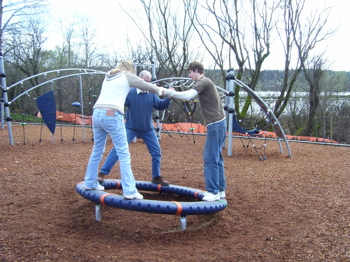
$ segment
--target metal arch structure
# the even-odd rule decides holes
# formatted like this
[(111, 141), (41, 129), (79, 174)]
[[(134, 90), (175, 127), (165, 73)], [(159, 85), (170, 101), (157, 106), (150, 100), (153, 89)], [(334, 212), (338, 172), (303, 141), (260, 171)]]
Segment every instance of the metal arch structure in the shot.
[[(262, 99), (248, 86), (241, 81), (235, 78), (234, 74), (232, 69), (228, 70), (226, 79), (228, 84), (226, 85), (227, 89), (226, 94), (232, 94), (234, 89), (234, 85), (237, 85), (245, 91), (249, 95), (253, 98), (265, 115), (272, 126), (274, 130), (279, 146), (281, 154), (283, 154), (283, 149), (281, 141), (283, 140), (287, 149), (289, 157), (293, 157), (292, 156), (291, 150), (283, 129), (277, 118)], [(232, 150), (232, 124), (234, 111), (228, 109), (229, 121), (228, 127), (229, 137), (229, 148), (228, 153), (230, 156), (230, 150)], [(228, 103), (232, 109), (233, 102), (232, 98)]]
[[(215, 86), (218, 90), (226, 95), (226, 99), (225, 106), (232, 109), (233, 107), (234, 85), (240, 86), (246, 93), (252, 97), (259, 106), (266, 116), (269, 122), (272, 126), (276, 135), (279, 145), (280, 151), (283, 155), (283, 149), (281, 141), (284, 140), (289, 156), (292, 157), (292, 155), (288, 141), (285, 135), (284, 131), (277, 118), (262, 99), (248, 86), (239, 80), (234, 77), (233, 70), (228, 70), (227, 75), (227, 81), (226, 90), (218, 86)], [(194, 82), (191, 78), (177, 77), (173, 77), (159, 80), (152, 82), (158, 84), (162, 83), (162, 86), (168, 88), (172, 87), (176, 89), (176, 88), (183, 87), (186, 89), (190, 89)], [(233, 110), (227, 110), (230, 112), (227, 114), (228, 132), (228, 156), (232, 155), (232, 139), (233, 137), (232, 132)], [(165, 112), (163, 112), (163, 121)]]
[[(186, 89), (190, 89), (194, 82), (191, 78), (179, 77), (172, 77), (168, 78), (165, 78), (154, 81), (151, 82), (153, 83), (166, 88), (174, 88), (174, 89), (182, 87)], [(160, 140), (160, 135), (162, 127), (162, 124), (164, 120), (166, 111), (164, 110), (162, 114), (162, 117), (158, 116), (157, 128), (158, 136)], [(157, 114), (158, 115), (158, 111)], [(160, 117), (160, 121), (159, 119)]]
[[(2, 112), (5, 112), (5, 118), (3, 115), (1, 121), (1, 126), (4, 126), (5, 121), (8, 126), (8, 133), (10, 145), (14, 145), (12, 132), (10, 111), (9, 108), (11, 104), (21, 97), (25, 95), (29, 95), (28, 93), (34, 90), (39, 87), (49, 84), (52, 84), (56, 81), (67, 78), (72, 77), (79, 77), (79, 84), (81, 105), (85, 104), (84, 103), (82, 93), (82, 76), (87, 75), (93, 76), (94, 75), (104, 75), (107, 73), (102, 71), (90, 69), (78, 68), (70, 68), (64, 69), (52, 70), (28, 77), (17, 82), (8, 87), (6, 85), (5, 76), (2, 77), (2, 87), (3, 97), (1, 103)], [(27, 82), (31, 80), (42, 76), (46, 79), (39, 84), (32, 87), (26, 90), (9, 101), (7, 93), (11, 88), (18, 86), (22, 86)], [(48, 75), (52, 75), (52, 73), (55, 77), (46, 81)], [(63, 71), (66, 75), (59, 76)], [(83, 108), (82, 106), (82, 111), (82, 115), (84, 115)], [(1, 68), (1, 72), (4, 72), (3, 68)], [(82, 127), (84, 131), (84, 123)]]
[[(77, 68), (60, 69), (44, 72), (21, 80), (8, 87), (6, 85), (6, 75), (3, 66), (3, 57), (0, 55), (0, 71), (1, 85), (3, 96), (1, 99), (1, 113), (2, 111), (0, 126), (3, 128), (5, 121), (8, 125), (8, 133), (10, 145), (14, 145), (11, 124), (11, 119), (9, 107), (12, 103), (29, 92), (41, 86), (52, 83), (61, 79), (78, 76), (80, 85), (80, 94), (81, 104), (83, 105), (84, 101), (82, 101), (82, 75), (105, 75), (106, 72), (91, 69)], [(288, 141), (283, 130), (283, 129), (278, 120), (262, 99), (249, 87), (239, 80), (234, 77), (233, 70), (228, 70), (227, 79), (227, 90), (221, 88), (216, 86), (217, 89), (225, 94), (227, 98), (226, 101), (226, 105), (233, 107), (233, 90), (234, 84), (239, 86), (254, 99), (266, 116), (273, 128), (279, 143), (281, 153), (283, 154), (283, 149), (281, 143), (282, 139), (285, 142), (289, 156), (292, 156)], [(29, 81), (40, 76), (44, 76), (45, 80), (49, 74), (54, 74), (57, 76), (52, 79), (46, 80), (39, 84), (28, 89), (9, 101), (7, 93), (10, 89)], [(194, 82), (191, 78), (179, 77), (172, 77), (153, 81), (151, 82), (168, 88), (172, 87), (176, 89), (182, 87), (189, 90)], [(228, 153), (230, 156), (230, 150), (232, 150), (232, 113), (227, 113), (228, 123), (228, 131), (229, 135), (228, 138), (229, 143), (228, 145), (229, 149)], [(159, 123), (158, 132), (161, 132), (161, 123)], [(66, 75), (59, 76), (63, 71)], [(162, 120), (164, 120), (165, 110), (163, 113)], [(155, 80), (154, 74), (153, 65), (152, 73)]]

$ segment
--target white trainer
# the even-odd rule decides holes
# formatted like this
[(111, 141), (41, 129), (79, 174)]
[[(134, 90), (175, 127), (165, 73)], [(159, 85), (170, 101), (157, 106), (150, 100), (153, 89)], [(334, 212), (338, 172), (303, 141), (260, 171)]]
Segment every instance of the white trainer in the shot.
[(221, 191), (219, 192), (220, 198), (226, 198), (226, 196), (225, 191)]
[(219, 193), (215, 194), (213, 194), (209, 192), (207, 193), (206, 193), (204, 197), (201, 199), (204, 201), (215, 201), (220, 199), (220, 195)]
[(123, 195), (125, 199), (133, 200), (134, 199), (139, 200), (143, 199), (143, 195), (142, 195), (138, 192), (137, 192), (133, 194), (125, 194)]
[(94, 190), (103, 191), (105, 188), (99, 184), (94, 188), (92, 188), (86, 187), (84, 184), (83, 188), (87, 190)]

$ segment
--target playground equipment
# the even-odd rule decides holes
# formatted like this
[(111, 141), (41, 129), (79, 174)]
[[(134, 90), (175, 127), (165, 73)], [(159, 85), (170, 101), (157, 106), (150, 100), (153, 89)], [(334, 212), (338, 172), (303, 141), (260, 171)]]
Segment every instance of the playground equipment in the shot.
[[(101, 71), (89, 69), (75, 68), (70, 68), (68, 69), (61, 69), (49, 71), (32, 76), (15, 83), (7, 88), (6, 85), (5, 77), (2, 77), (2, 84), (3, 98), (1, 102), (1, 106), (5, 109), (1, 111), (5, 113), (5, 117), (2, 117), (1, 127), (6, 121), (8, 128), (8, 133), (10, 145), (14, 145), (11, 124), (12, 117), (11, 119), (9, 107), (20, 98), (26, 95), (34, 100), (42, 100), (35, 96), (35, 90), (43, 86), (45, 90), (48, 85), (51, 92), (58, 92), (60, 98), (60, 87), (54, 88), (54, 84), (59, 82), (60, 80), (70, 78), (75, 78), (77, 81), (79, 93), (77, 96), (80, 101), (80, 105), (81, 115), (84, 116), (83, 82), (82, 76), (90, 76), (90, 77), (99, 75), (104, 77), (105, 73)], [(9, 101), (7, 94), (9, 90), (17, 86), (18, 86), (24, 91)], [(45, 123), (54, 123), (56, 120), (56, 114), (51, 113), (50, 117), (46, 115), (46, 119)], [(44, 79), (40, 83), (34, 86), (28, 85), (33, 79), (39, 79), (40, 77)], [(49, 102), (55, 105), (56, 102), (53, 97)], [(85, 132), (85, 128), (83, 123), (82, 128), (82, 132)], [(54, 131), (54, 128), (50, 127), (50, 132)], [(39, 110), (46, 110), (42, 107), (39, 107)], [(3, 58), (0, 55), (0, 60)], [(96, 94), (92, 95), (96, 97)], [(58, 103), (61, 104), (60, 100)], [(47, 103), (44, 104), (47, 106)], [(2, 64), (0, 61), (0, 65)]]
[[(152, 83), (162, 86), (166, 88), (174, 88), (175, 90), (184, 89), (184, 90), (188, 89), (192, 86), (194, 82), (190, 78), (178, 77), (169, 77), (171, 78), (166, 78), (157, 80)], [(182, 107), (183, 109), (191, 120), (191, 125), (193, 121), (193, 115), (196, 109), (197, 104), (197, 100), (193, 99), (189, 101), (193, 103), (192, 108), (189, 108), (187, 104), (190, 103), (187, 101), (182, 101)], [(190, 128), (190, 132), (186, 132), (182, 127), (180, 123), (176, 123), (178, 126), (178, 132), (181, 137), (186, 136), (188, 139), (188, 133), (191, 133), (193, 136), (193, 141), (195, 144), (194, 134), (193, 133), (194, 128), (192, 127)], [(158, 127), (159, 131), (163, 130), (163, 132), (168, 133), (166, 134), (170, 135), (170, 131), (169, 133), (163, 125), (166, 112), (167, 111), (163, 111), (162, 116), (163, 117), (158, 117), (161, 119), (158, 125)], [(175, 99), (174, 102), (178, 104), (180, 108), (181, 106)]]
[[(276, 117), (273, 113), (259, 96), (250, 88), (242, 82), (234, 77), (234, 73), (232, 69), (227, 71), (227, 75), (226, 80), (227, 80), (226, 89), (216, 86), (217, 89), (226, 96), (225, 104), (224, 108), (227, 113), (226, 115), (227, 119), (228, 127), (228, 146), (227, 144), (228, 151), (228, 155), (231, 156), (232, 154), (232, 148), (233, 130), (242, 134), (250, 136), (250, 139), (258, 135), (259, 128), (255, 128), (251, 130), (247, 130), (240, 126), (235, 116), (235, 111), (233, 107), (234, 103), (233, 101), (235, 84), (236, 85), (240, 86), (247, 94), (251, 96), (260, 108), (265, 116), (266, 120), (272, 127), (276, 136), (281, 154), (285, 153), (284, 152), (282, 144), (282, 141), (284, 141), (288, 152), (288, 156), (293, 157), (290, 149), (289, 144), (282, 127)], [(190, 89), (194, 82), (193, 82), (191, 78), (175, 77), (171, 78), (167, 78), (158, 80), (154, 82), (162, 86), (167, 87), (172, 87), (176, 89), (181, 87), (185, 90)], [(190, 112), (188, 108), (186, 112)], [(162, 119), (164, 119), (164, 111)], [(263, 158), (259, 158), (262, 160), (265, 156)], [(263, 138), (266, 140), (266, 137)]]
[(54, 96), (54, 92), (52, 90), (42, 95), (36, 99), (39, 111), (41, 112), (42, 118), (50, 131), (53, 135), (55, 133), (56, 121), (56, 105)]
[[(121, 195), (94, 190), (85, 190), (83, 187), (83, 183), (79, 183), (76, 185), (76, 189), (79, 194), (85, 198), (95, 203), (95, 217), (97, 221), (101, 221), (101, 205), (106, 206), (135, 211), (160, 214), (179, 215), (180, 217), (180, 226), (182, 230), (186, 230), (186, 215), (198, 215), (209, 214), (221, 211), (227, 207), (227, 203), (226, 199), (222, 199), (215, 201), (201, 201), (204, 196), (205, 191), (197, 189), (175, 185), (163, 186), (143, 181), (136, 181), (136, 186), (138, 190), (152, 191), (162, 193), (175, 194), (192, 198), (196, 201), (186, 202), (166, 201), (150, 200), (146, 199), (138, 200), (127, 200)], [(121, 189), (121, 180), (116, 180), (106, 179), (103, 183), (104, 189)]]
[[(92, 110), (92, 102), (84, 103), (83, 84), (82, 76), (90, 76), (90, 83), (93, 77), (98, 76), (104, 77), (105, 72), (96, 70), (77, 68), (71, 68), (69, 69), (59, 69), (46, 72), (26, 78), (6, 88), (5, 73), (0, 74), (2, 86), (3, 97), (1, 101), (1, 108), (5, 108), (0, 112), (5, 112), (5, 117), (2, 113), (1, 127), (4, 127), (5, 121), (8, 126), (8, 134), (11, 146), (14, 144), (12, 135), (11, 120), (9, 106), (17, 100), (25, 95), (35, 100), (40, 99), (36, 97), (32, 97), (36, 89), (42, 87), (48, 87), (54, 93), (54, 97), (58, 97), (60, 100), (62, 90), (58, 82), (68, 78), (76, 77), (79, 93), (72, 96), (75, 102), (80, 104), (80, 107), (75, 107), (81, 110), (81, 118), (85, 119), (85, 114), (84, 110)], [(228, 155), (232, 156), (232, 146), (233, 130), (249, 137), (250, 138), (257, 137), (258, 133), (258, 128), (247, 130), (241, 127), (235, 116), (235, 111), (233, 107), (234, 87), (238, 86), (253, 98), (265, 116), (266, 120), (272, 127), (279, 145), (280, 151), (283, 154), (282, 140), (285, 142), (289, 156), (292, 156), (288, 141), (278, 120), (273, 113), (259, 96), (255, 92), (242, 82), (235, 77), (231, 68), (227, 73), (227, 79), (226, 90), (216, 86), (217, 89), (226, 96), (225, 109), (227, 113), (228, 133), (227, 145), (228, 151)], [(194, 82), (189, 78), (175, 77), (156, 80), (154, 63), (148, 64), (143, 64), (135, 63), (135, 70), (141, 67), (151, 67), (152, 75), (153, 79), (152, 83), (165, 87), (184, 90), (191, 88)], [(53, 134), (54, 131), (54, 124), (56, 120), (56, 116), (50, 108), (50, 120), (46, 115), (45, 123)], [(160, 133), (162, 130), (162, 124), (166, 112), (164, 109), (162, 117), (159, 116), (159, 112), (156, 113), (156, 131), (160, 140)], [(24, 91), (9, 101), (7, 94), (14, 86), (19, 86)], [(192, 108), (183, 105), (185, 111), (191, 119), (196, 108), (196, 101), (192, 101)], [(43, 80), (35, 86), (30, 85), (26, 90), (25, 84), (38, 79), (43, 76)], [(91, 87), (89, 93), (89, 98), (98, 98), (96, 92), (91, 92)], [(81, 124), (84, 139), (85, 126), (84, 126), (85, 120)], [(2, 56), (0, 56), (0, 65), (3, 66), (2, 61)], [(61, 107), (61, 99), (58, 103), (60, 111)], [(5, 72), (3, 68), (0, 68), (1, 72)], [(194, 143), (194, 133), (192, 128), (193, 139)], [(40, 111), (45, 110), (41, 106)], [(49, 78), (53, 73), (54, 77)], [(54, 103), (52, 99), (50, 103)]]
[(254, 129), (249, 131), (244, 129), (240, 127), (234, 116), (235, 112), (234, 111), (233, 104), (234, 88), (236, 84), (245, 91), (249, 95), (250, 95), (259, 106), (261, 110), (265, 115), (268, 121), (272, 126), (276, 135), (277, 140), (279, 145), (280, 151), (283, 155), (283, 149), (281, 141), (283, 140), (287, 149), (289, 157), (293, 157), (292, 156), (289, 144), (282, 127), (276, 117), (273, 113), (259, 96), (250, 88), (242, 82), (235, 78), (234, 74), (233, 69), (227, 70), (227, 78), (226, 76), (227, 83), (226, 88), (227, 90), (226, 95), (232, 99), (226, 100), (225, 108), (228, 113), (228, 147), (228, 155), (232, 155), (232, 131), (235, 126), (237, 132), (247, 135), (253, 136), (257, 134), (258, 129)]

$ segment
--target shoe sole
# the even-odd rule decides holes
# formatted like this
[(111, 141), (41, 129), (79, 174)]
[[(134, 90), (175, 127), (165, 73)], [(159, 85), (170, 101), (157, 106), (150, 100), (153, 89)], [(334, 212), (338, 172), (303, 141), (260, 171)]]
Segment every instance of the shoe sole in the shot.
[(208, 200), (202, 199), (202, 201), (211, 202), (216, 201), (221, 199), (219, 197), (218, 199), (212, 200)]
[(125, 196), (124, 197), (125, 199), (130, 200), (141, 200), (144, 198), (139, 198), (135, 197), (133, 198), (129, 198)]
[(151, 181), (153, 184), (159, 184), (163, 186), (169, 186), (170, 183), (162, 183)]
[(83, 186), (84, 189), (86, 190), (90, 190), (103, 191), (105, 190), (105, 188), (101, 189), (93, 188), (88, 188)]

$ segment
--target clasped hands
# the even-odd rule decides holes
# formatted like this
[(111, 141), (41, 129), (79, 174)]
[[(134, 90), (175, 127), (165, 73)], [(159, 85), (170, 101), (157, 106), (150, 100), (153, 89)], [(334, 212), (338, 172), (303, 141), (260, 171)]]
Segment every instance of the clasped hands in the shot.
[(169, 89), (162, 87), (158, 87), (162, 90), (160, 90), (161, 92), (161, 96), (166, 96), (170, 98), (172, 97), (173, 93), (174, 91), (175, 93), (175, 89), (172, 87), (169, 88)]

